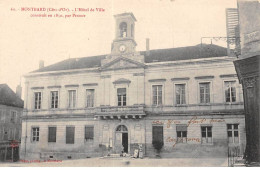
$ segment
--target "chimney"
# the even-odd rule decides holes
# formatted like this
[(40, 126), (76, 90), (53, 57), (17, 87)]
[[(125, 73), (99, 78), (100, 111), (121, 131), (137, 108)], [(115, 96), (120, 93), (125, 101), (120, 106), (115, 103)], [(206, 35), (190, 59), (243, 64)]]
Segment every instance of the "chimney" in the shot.
[(45, 61), (41, 60), (39, 62), (39, 69), (43, 68), (44, 66), (44, 62)]
[(22, 94), (22, 89), (21, 85), (18, 85), (16, 88), (16, 94), (20, 99)]
[(150, 54), (149, 42), (149, 38), (146, 38), (146, 56), (149, 56)]

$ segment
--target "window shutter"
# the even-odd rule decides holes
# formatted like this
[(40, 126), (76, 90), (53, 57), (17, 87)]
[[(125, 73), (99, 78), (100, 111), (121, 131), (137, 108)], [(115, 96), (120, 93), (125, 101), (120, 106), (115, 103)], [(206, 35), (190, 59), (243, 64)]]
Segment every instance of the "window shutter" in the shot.
[(49, 127), (49, 133), (48, 138), (48, 142), (56, 142), (56, 127)]
[(66, 143), (69, 144), (74, 144), (74, 139), (75, 131), (75, 127), (66, 127)]
[(153, 142), (156, 141), (164, 142), (163, 141), (163, 126), (153, 126), (152, 132), (153, 136)]
[(85, 139), (88, 140), (93, 140), (94, 138), (94, 127), (90, 127), (86, 126), (85, 129)]
[(187, 131), (187, 125), (179, 125), (177, 126), (176, 127), (176, 131)]

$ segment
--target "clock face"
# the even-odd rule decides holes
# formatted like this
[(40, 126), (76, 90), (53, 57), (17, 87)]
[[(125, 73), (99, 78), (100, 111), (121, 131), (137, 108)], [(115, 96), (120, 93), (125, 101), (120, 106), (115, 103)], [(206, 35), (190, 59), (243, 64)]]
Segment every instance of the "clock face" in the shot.
[(120, 45), (119, 50), (121, 51), (119, 52), (124, 52), (126, 50), (126, 46), (124, 45)]

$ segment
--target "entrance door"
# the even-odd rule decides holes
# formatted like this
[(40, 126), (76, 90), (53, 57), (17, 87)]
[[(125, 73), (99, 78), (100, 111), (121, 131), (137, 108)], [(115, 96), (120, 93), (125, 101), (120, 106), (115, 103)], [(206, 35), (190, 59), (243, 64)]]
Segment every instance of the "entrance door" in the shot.
[(116, 130), (115, 134), (116, 132), (115, 146), (119, 147), (123, 147), (121, 151), (128, 153), (128, 132), (127, 127), (123, 125), (119, 125), (116, 129)]
[(122, 144), (124, 148), (124, 152), (128, 153), (128, 133), (122, 133)]

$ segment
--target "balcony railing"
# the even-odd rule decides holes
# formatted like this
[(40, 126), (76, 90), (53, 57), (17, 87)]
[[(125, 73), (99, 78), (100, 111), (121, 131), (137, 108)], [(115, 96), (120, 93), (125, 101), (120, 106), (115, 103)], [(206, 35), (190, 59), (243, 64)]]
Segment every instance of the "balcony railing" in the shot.
[(101, 117), (105, 119), (108, 118), (114, 119), (115, 118), (119, 118), (117, 119), (124, 118), (143, 118), (141, 117), (145, 115), (144, 108), (144, 106), (142, 105), (135, 105), (131, 106), (102, 106), (98, 108), (96, 108), (96, 111), (95, 116), (97, 117)]

